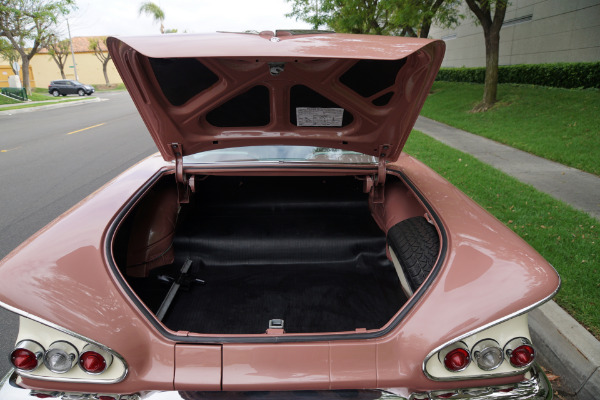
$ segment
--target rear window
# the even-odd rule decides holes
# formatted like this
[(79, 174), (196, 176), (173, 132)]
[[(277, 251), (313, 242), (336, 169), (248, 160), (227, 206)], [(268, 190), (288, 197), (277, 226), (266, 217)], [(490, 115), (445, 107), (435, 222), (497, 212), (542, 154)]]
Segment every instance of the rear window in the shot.
[(294, 146), (274, 145), (272, 146), (259, 146), (237, 147), (213, 150), (207, 151), (184, 157), (184, 162), (188, 164), (219, 163), (270, 162), (276, 163), (281, 162), (329, 163), (352, 164), (373, 164), (377, 163), (376, 157), (352, 151), (324, 147), (302, 146)]

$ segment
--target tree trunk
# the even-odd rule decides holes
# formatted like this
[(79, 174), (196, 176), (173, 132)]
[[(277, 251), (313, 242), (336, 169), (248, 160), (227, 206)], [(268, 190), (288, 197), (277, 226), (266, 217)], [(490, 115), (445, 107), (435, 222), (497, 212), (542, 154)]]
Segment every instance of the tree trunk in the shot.
[(499, 32), (489, 32), (489, 34), (485, 34), (486, 50), (486, 68), (484, 90), (482, 103), (480, 109), (484, 111), (492, 107), (497, 100), (498, 67), (499, 57), (499, 41), (500, 37)]
[(103, 70), (105, 81), (107, 86), (110, 85), (110, 84), (107, 72), (107, 65), (110, 60), (110, 58), (107, 58), (103, 64)]
[(400, 36), (417, 37), (417, 35), (414, 31), (412, 27), (409, 27), (407, 26), (402, 29), (401, 34)]
[(66, 79), (66, 76), (64, 72), (64, 68), (60, 68), (60, 72), (61, 72), (62, 79)]
[(420, 38), (427, 38), (430, 30), (431, 24), (431, 20), (427, 21), (424, 21), (421, 27), (419, 35)]
[(23, 85), (26, 89), (27, 95), (31, 95), (32, 93), (31, 87), (29, 79), (29, 58), (25, 56), (26, 57), (22, 57), (22, 67)]
[[(484, 33), (486, 52), (486, 70), (483, 99), (481, 103), (474, 107), (473, 112), (485, 111), (491, 108), (496, 101), (497, 97), (498, 64), (499, 60), (499, 46), (500, 34), (506, 11), (508, 0), (497, 0), (493, 1), (487, 0), (465, 0), (468, 6), (481, 23)], [(493, 19), (490, 13), (492, 4), (495, 6)]]

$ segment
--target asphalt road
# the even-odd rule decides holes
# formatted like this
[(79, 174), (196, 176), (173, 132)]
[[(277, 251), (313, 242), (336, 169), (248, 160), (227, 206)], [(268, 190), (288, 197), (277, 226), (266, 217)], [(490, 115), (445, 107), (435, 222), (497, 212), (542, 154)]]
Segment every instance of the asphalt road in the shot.
[[(155, 152), (156, 148), (127, 92), (107, 92), (97, 95), (104, 101), (98, 102), (85, 101), (78, 105), (51, 109), (36, 109), (11, 115), (9, 111), (0, 111), (0, 259), (38, 230), (134, 163)], [(0, 308), (0, 377), (9, 370), (8, 356), (14, 345), (18, 327), (15, 315)]]

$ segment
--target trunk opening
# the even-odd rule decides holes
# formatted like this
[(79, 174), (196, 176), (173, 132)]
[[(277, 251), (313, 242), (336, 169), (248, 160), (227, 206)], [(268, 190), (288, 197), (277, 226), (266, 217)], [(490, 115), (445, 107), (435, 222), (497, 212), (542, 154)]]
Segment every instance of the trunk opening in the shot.
[[(203, 334), (265, 334), (271, 320), (283, 319), (285, 334), (359, 331), (382, 328), (408, 300), (397, 275), (401, 269), (388, 258), (386, 236), (372, 217), (367, 194), (363, 193), (363, 182), (351, 176), (324, 177), (214, 176), (196, 176), (195, 195), (177, 211), (175, 184), (172, 175), (161, 178), (129, 213), (117, 231), (113, 246), (115, 261), (137, 296), (156, 314), (174, 282), (181, 286), (161, 321), (170, 329)], [(188, 273), (181, 277), (180, 270), (187, 260), (191, 260)]]

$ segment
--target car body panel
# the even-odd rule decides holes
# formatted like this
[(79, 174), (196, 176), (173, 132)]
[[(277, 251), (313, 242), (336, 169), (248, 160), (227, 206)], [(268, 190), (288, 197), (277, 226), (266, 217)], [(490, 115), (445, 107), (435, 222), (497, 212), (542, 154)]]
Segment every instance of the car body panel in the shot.
[[(281, 380), (277, 387), (320, 389), (330, 384), (337, 387), (335, 367), (330, 379), (328, 365), (335, 366), (339, 360), (355, 357), (353, 344), (359, 344), (371, 359), (376, 358), (376, 368), (365, 375), (366, 382), (376, 373), (378, 387), (445, 388), (449, 383), (430, 381), (421, 370), (421, 364), (431, 351), (456, 338), (523, 312), (553, 296), (559, 285), (558, 274), (536, 252), (508, 229), (433, 171), (409, 156), (402, 156), (389, 170), (409, 180), (421, 202), (425, 198), (447, 233), (448, 249), (437, 277), (422, 294), (420, 301), (406, 304), (399, 312), (407, 314), (383, 335), (372, 332), (372, 340), (359, 340), (361, 332), (326, 334), (327, 340), (298, 345), (304, 335), (231, 335), (219, 337), (170, 332), (181, 341), (224, 342), (223, 386), (230, 383), (240, 390), (255, 390)], [(157, 328), (161, 323), (147, 319), (120, 285), (109, 265), (111, 255), (103, 253), (111, 224), (128, 201), (159, 173), (172, 173), (174, 166), (155, 155), (141, 162), (109, 183), (39, 232), (3, 260), (0, 265), (0, 302), (6, 308), (56, 325), (102, 343), (120, 354), (127, 361), (131, 372), (122, 382), (105, 386), (112, 391), (124, 393), (141, 390), (171, 390), (173, 386), (175, 339), (165, 337)], [(89, 390), (90, 385), (46, 382), (25, 379), (24, 384), (48, 389)], [(298, 355), (287, 359), (285, 367), (273, 368), (273, 345), (278, 351)], [(291, 166), (262, 167), (263, 173), (280, 174)], [(278, 343), (254, 343), (246, 345), (252, 354), (236, 349), (253, 340), (265, 340)], [(331, 167), (315, 168), (310, 173), (327, 175), (332, 173)], [(245, 377), (247, 386), (228, 379), (232, 371), (237, 378)], [(312, 360), (303, 356), (311, 351), (317, 352)], [(505, 383), (519, 377), (491, 381)], [(341, 369), (340, 375), (358, 373)], [(293, 371), (306, 371), (300, 376), (294, 376)], [(231, 170), (224, 168), (223, 174), (233, 174)], [(376, 347), (363, 347), (368, 342)], [(357, 172), (351, 165), (348, 171)], [(57, 245), (56, 237), (63, 238)], [(359, 368), (368, 368), (369, 362)]]
[(221, 362), (222, 356), (222, 347), (219, 345), (195, 345), (179, 343), (175, 345), (175, 366), (174, 389), (179, 390), (196, 390), (217, 391), (221, 390), (222, 374)]
[[(210, 35), (196, 35), (153, 37), (108, 38), (107, 45), (117, 68), (164, 160), (173, 160), (175, 156), (171, 145), (176, 143), (183, 155), (221, 148), (254, 145), (306, 145), (351, 150), (393, 161), (398, 157), (420, 111), (443, 58), (446, 45), (441, 41), (367, 35), (331, 34), (274, 37), (265, 35), (219, 33)], [(267, 88), (269, 100), (268, 120), (253, 126), (217, 126), (209, 121), (211, 113), (228, 103), (242, 97), (256, 87)], [(307, 106), (293, 107), (292, 90), (303, 86), (315, 96), (321, 96), (336, 105), (307, 107), (322, 110), (343, 109), (354, 118), (348, 125), (296, 126), (292, 109), (298, 110)], [(374, 94), (362, 95), (341, 81), (341, 77), (355, 66), (359, 60), (385, 62), (404, 60), (398, 71), (389, 74), (391, 81)], [(187, 65), (176, 67), (180, 60), (196, 60), (195, 70), (204, 68), (207, 81), (197, 91), (175, 102), (163, 89), (176, 75), (193, 76)], [(155, 60), (170, 63), (165, 78), (160, 73)], [(378, 72), (370, 71), (359, 78), (354, 77), (349, 81), (374, 79)], [(274, 63), (283, 65), (282, 70), (274, 75), (270, 69)], [(382, 104), (376, 101), (388, 93), (395, 93)]]

